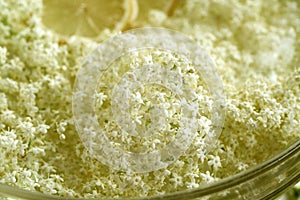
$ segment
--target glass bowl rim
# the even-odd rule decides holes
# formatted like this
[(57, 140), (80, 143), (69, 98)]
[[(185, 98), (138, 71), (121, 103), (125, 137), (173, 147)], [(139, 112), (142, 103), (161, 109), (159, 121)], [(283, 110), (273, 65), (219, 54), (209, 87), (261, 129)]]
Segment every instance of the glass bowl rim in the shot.
[[(269, 159), (255, 166), (234, 175), (209, 184), (204, 184), (195, 189), (187, 190), (171, 193), (167, 193), (163, 195), (157, 196), (142, 197), (130, 198), (123, 198), (121, 199), (141, 200), (145, 199), (150, 200), (159, 200), (163, 199), (167, 200), (182, 199), (190, 199), (200, 197), (222, 191), (228, 189), (250, 180), (274, 168), (282, 163), (296, 154), (300, 152), (300, 138), (293, 143), (285, 149)], [(10, 197), (15, 197), (23, 199), (39, 200), (43, 199), (54, 200), (82, 200), (86, 198), (63, 197), (46, 194), (30, 191), (0, 183), (0, 194), (7, 195)], [(96, 200), (107, 200), (113, 198), (107, 198), (93, 198)], [(300, 172), (299, 177), (300, 179)]]

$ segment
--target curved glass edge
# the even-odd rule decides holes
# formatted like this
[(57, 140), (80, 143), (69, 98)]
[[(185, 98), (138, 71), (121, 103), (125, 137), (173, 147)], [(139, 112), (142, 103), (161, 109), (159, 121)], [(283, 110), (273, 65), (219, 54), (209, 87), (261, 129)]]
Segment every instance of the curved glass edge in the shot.
[[(299, 139), (285, 150), (268, 160), (250, 169), (235, 175), (211, 184), (201, 186), (197, 189), (157, 196), (142, 198), (129, 198), (131, 199), (140, 200), (144, 199), (153, 200), (163, 199), (167, 200), (192, 199), (226, 199), (268, 199), (276, 197), (280, 195), (290, 187), (296, 184), (300, 179), (300, 139)], [(81, 200), (77, 198), (63, 198), (61, 197), (48, 195), (36, 192), (32, 192), (10, 186), (4, 184), (0, 184), (0, 200), (65, 200)]]

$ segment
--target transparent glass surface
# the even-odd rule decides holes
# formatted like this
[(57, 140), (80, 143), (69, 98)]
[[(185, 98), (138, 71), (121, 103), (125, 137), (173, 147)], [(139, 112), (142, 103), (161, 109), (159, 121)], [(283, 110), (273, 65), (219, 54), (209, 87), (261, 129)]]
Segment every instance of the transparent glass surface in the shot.
[[(298, 141), (276, 156), (260, 165), (241, 173), (210, 185), (202, 186), (198, 189), (159, 196), (143, 198), (136, 198), (136, 200), (156, 200), (163, 199), (167, 200), (192, 199), (224, 199), (228, 200), (237, 199), (274, 199), (285, 192), (300, 180), (300, 139)], [(6, 185), (0, 184), (0, 197), (4, 200), (54, 200), (58, 199), (62, 200), (73, 199), (75, 198), (64, 198), (46, 195), (34, 192), (26, 191)]]

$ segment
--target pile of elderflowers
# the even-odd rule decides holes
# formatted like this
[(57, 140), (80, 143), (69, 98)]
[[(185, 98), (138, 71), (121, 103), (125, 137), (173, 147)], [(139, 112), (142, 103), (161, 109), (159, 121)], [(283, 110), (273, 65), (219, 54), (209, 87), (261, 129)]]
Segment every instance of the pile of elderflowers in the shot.
[[(202, 150), (203, 142), (200, 137), (196, 137), (186, 153), (165, 169), (144, 173), (128, 173), (111, 169), (92, 157), (84, 147), (76, 131), (72, 113), (72, 91), (77, 71), (85, 57), (102, 41), (115, 34), (113, 30), (105, 29), (95, 40), (78, 36), (60, 36), (44, 26), (42, 21), (43, 5), (40, 0), (22, 0), (16, 1), (0, 0), (0, 183), (6, 184), (33, 191), (62, 196), (83, 197), (130, 197), (155, 195), (195, 188), (202, 184), (209, 183), (225, 178), (254, 166), (275, 155), (299, 138), (300, 105), (300, 4), (297, 0), (243, 1), (236, 0), (186, 1), (169, 17), (161, 10), (149, 8), (147, 17), (136, 26), (160, 26), (174, 29), (189, 35), (207, 51), (214, 58), (219, 72), (222, 77), (227, 96), (225, 124), (221, 135), (214, 150), (205, 155)], [(209, 105), (211, 100), (206, 90), (200, 88), (202, 105)], [(204, 131), (208, 131), (211, 123), (208, 117), (202, 117), (199, 121)], [(140, 54), (132, 55), (132, 60), (145, 59), (141, 62), (151, 62), (157, 59), (154, 52), (151, 57), (139, 58)], [(156, 94), (155, 98), (148, 96), (148, 101), (155, 101), (161, 94)], [(99, 105), (108, 97), (100, 94)], [(136, 100), (141, 100), (141, 96), (136, 96)], [(139, 95), (148, 95), (140, 91)]]

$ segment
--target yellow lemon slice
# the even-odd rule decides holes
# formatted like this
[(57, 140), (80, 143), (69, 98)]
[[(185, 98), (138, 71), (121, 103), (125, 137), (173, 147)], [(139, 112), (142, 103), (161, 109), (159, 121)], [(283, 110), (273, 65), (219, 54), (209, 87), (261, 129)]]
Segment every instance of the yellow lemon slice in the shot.
[(78, 35), (88, 37), (94, 37), (98, 35), (103, 29), (108, 28), (114, 30), (121, 30), (129, 24), (135, 18), (137, 11), (136, 0), (110, 1), (112, 0), (53, 0), (44, 0), (43, 3), (44, 8), (43, 13), (43, 24), (47, 27), (62, 35)]
[(145, 21), (149, 20), (149, 11), (154, 10), (158, 10), (164, 12), (166, 16), (172, 16), (177, 8), (181, 7), (185, 2), (182, 0), (161, 0), (157, 1), (149, 0), (138, 0), (139, 13), (136, 20), (136, 25), (138, 26)]

